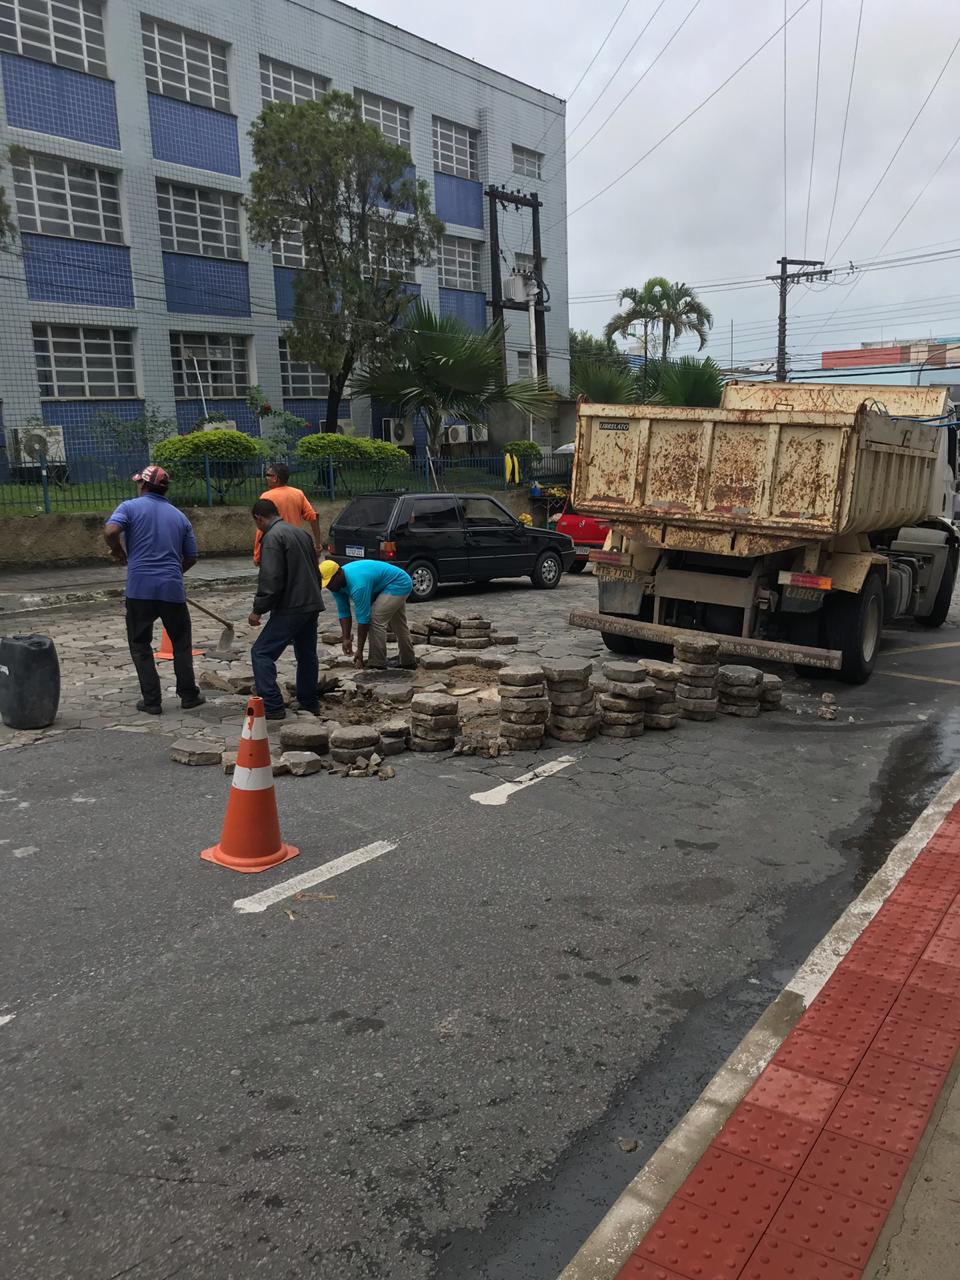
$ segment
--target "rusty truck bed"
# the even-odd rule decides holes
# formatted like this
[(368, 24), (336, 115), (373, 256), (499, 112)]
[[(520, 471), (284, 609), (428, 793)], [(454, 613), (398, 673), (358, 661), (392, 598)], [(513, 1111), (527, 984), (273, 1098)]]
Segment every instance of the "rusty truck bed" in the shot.
[[(579, 511), (631, 526), (646, 543), (671, 546), (681, 536), (689, 546), (736, 534), (744, 546), (787, 546), (912, 523), (924, 517), (939, 452), (939, 427), (899, 418), (841, 397), (842, 409), (814, 409), (809, 401), (793, 407), (776, 406), (776, 384), (767, 384), (768, 403), (762, 407), (705, 409), (644, 405), (619, 406), (583, 403), (579, 410), (572, 501)], [(920, 411), (928, 415), (938, 402), (928, 394)]]

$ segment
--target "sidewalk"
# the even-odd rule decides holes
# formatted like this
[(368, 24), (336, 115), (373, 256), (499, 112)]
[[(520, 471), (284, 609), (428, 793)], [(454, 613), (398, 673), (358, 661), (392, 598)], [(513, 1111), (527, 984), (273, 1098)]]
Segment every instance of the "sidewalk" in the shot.
[(888, 863), (812, 956), (794, 982), (765, 1015), (564, 1272), (564, 1280), (844, 1280), (939, 1280), (960, 1274), (960, 848), (960, 780), (958, 773), (894, 850)]
[[(0, 617), (45, 610), (54, 607), (96, 602), (122, 595), (126, 571), (109, 562), (84, 568), (63, 567), (17, 572), (0, 570)], [(208, 590), (242, 585), (255, 579), (257, 571), (250, 557), (225, 557), (202, 560), (189, 572), (186, 579), (188, 592), (199, 594)]]

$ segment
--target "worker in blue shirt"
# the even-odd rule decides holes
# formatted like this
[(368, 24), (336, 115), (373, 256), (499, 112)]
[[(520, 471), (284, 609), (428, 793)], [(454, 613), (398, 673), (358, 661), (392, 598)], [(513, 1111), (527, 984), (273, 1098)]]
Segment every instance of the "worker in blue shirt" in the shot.
[(138, 498), (121, 502), (104, 527), (104, 537), (116, 563), (127, 566), (126, 599), (126, 621), (129, 646), (142, 693), (137, 709), (148, 714), (161, 715), (161, 686), (152, 649), (154, 623), (159, 619), (171, 639), (177, 693), (184, 710), (196, 708), (206, 702), (196, 683), (193, 663), (191, 618), (186, 602), (184, 575), (197, 561), (198, 551), (192, 527), (186, 516), (168, 501), (169, 474), (163, 468), (152, 464), (131, 478), (137, 484)]
[[(351, 604), (356, 616), (357, 630), (355, 665), (364, 667), (364, 649), (369, 634), (369, 659), (366, 665), (374, 669), (383, 669), (388, 666), (412, 669), (417, 665), (407, 621), (405, 605), (413, 586), (410, 576), (400, 568), (385, 561), (360, 560), (341, 565), (330, 559), (320, 564), (321, 581), (334, 595), (341, 624), (343, 650), (345, 654), (353, 654)], [(400, 658), (387, 661), (386, 648), (388, 629), (392, 631), (398, 642)]]

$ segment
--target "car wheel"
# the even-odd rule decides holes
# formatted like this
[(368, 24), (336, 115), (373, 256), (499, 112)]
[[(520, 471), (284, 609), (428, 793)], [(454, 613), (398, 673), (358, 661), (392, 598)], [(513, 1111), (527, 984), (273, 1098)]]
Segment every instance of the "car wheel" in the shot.
[(435, 596), (438, 585), (438, 578), (437, 573), (433, 565), (426, 561), (417, 561), (408, 567), (407, 571), (413, 582), (413, 587), (410, 598), (415, 602), (427, 602)]
[(575, 559), (567, 572), (577, 574), (583, 573), (587, 565), (587, 561), (582, 559)]
[(557, 554), (549, 551), (542, 554), (538, 560), (531, 578), (534, 586), (541, 589), (551, 589), (557, 586), (563, 573), (563, 567), (562, 562)]

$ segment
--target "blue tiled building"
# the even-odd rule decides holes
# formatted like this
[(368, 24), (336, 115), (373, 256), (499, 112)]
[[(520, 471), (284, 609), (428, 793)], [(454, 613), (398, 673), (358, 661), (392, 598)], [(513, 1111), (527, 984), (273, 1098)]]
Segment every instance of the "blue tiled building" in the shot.
[[(0, 270), (0, 420), (8, 429), (38, 419), (63, 429), (68, 459), (107, 457), (102, 434), (90, 427), (104, 413), (133, 419), (147, 402), (186, 431), (208, 406), (253, 434), (260, 428), (244, 402), (248, 386), (259, 383), (268, 398), (317, 425), (326, 413), (327, 380), (323, 371), (292, 360), (282, 335), (293, 310), (295, 276), (303, 260), (296, 237), (262, 249), (249, 243), (242, 201), (253, 164), (248, 130), (266, 102), (312, 100), (332, 88), (357, 96), (364, 118), (410, 152), (411, 173), (426, 180), (447, 230), (435, 265), (418, 269), (409, 282), (435, 309), (479, 328), (489, 322), (490, 265), (487, 184), (537, 191), (544, 204), (544, 271), (551, 295), (547, 340), (552, 380), (565, 384), (567, 317), (563, 102), (333, 0), (303, 5), (281, 0), (157, 0), (145, 9), (129, 0), (0, 0), (0, 157), (15, 148), (0, 177), (18, 224), (19, 242)], [(502, 271), (530, 268), (528, 215), (507, 211), (501, 214)], [(507, 313), (508, 372), (514, 378), (527, 366), (529, 341), (526, 315)], [(386, 408), (356, 401), (350, 429), (377, 433)]]

